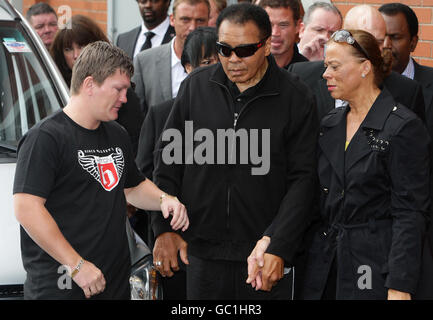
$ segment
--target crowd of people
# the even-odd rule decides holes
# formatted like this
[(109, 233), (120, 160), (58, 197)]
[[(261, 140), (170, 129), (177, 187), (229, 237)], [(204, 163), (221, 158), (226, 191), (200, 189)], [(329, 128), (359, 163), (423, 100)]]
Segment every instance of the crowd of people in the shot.
[[(15, 215), (22, 226), (21, 234), (23, 262), (26, 270), (25, 298), (72, 299), (128, 299), (129, 256), (124, 225), (127, 218), (153, 251), (154, 267), (161, 273), (165, 299), (253, 300), (292, 299), (433, 299), (433, 231), (431, 227), (433, 104), (433, 68), (422, 66), (411, 57), (418, 43), (418, 20), (412, 8), (400, 3), (384, 4), (378, 9), (368, 5), (353, 6), (343, 17), (337, 7), (327, 2), (316, 2), (304, 11), (300, 0), (264, 0), (229, 5), (223, 0), (174, 0), (170, 16), (170, 0), (136, 0), (143, 24), (118, 36), (113, 45), (93, 19), (75, 14), (65, 28), (57, 29), (56, 11), (43, 2), (30, 7), (26, 16), (47, 47), (71, 91), (71, 100), (66, 106), (31, 129), (20, 142), (14, 188)], [(70, 291), (57, 288), (58, 265), (68, 266), (75, 285)]]

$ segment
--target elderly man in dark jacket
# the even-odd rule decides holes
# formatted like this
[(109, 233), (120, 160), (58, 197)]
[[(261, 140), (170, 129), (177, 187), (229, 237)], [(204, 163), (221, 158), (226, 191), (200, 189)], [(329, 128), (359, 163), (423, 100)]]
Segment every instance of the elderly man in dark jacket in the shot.
[[(315, 189), (316, 175), (315, 151), (318, 128), (318, 120), (314, 97), (309, 89), (298, 81), (297, 77), (279, 68), (270, 54), (271, 27), (268, 16), (262, 8), (247, 3), (227, 7), (218, 18), (217, 27), (219, 41), (217, 45), (221, 63), (193, 71), (182, 85), (166, 124), (159, 150), (159, 160), (155, 172), (155, 181), (172, 195), (180, 198), (187, 206), (191, 223), (190, 230), (182, 235), (170, 231), (164, 221), (155, 216), (152, 223), (156, 239), (154, 251), (155, 265), (161, 274), (170, 276), (178, 269), (177, 252), (187, 265), (187, 299), (290, 299), (291, 274), (289, 267), (293, 265), (293, 258), (311, 216), (312, 193)], [(265, 278), (273, 289), (269, 292), (257, 291), (246, 284), (248, 255), (271, 224), (275, 226), (272, 241), (266, 252), (262, 271)]]

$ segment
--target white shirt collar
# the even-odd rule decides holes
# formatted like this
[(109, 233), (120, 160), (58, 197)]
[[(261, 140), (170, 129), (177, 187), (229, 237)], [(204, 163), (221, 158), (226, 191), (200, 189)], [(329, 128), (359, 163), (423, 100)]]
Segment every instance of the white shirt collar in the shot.
[(176, 35), (171, 41), (170, 48), (171, 46), (171, 67), (173, 68), (176, 64), (181, 63), (181, 61), (177, 56), (174, 49), (174, 45), (176, 37)]
[(411, 79), (414, 79), (415, 72), (415, 68), (414, 63), (412, 58), (410, 57), (408, 64), (405, 69), (402, 73), (402, 75), (407, 77)]
[(175, 36), (170, 43), (171, 53), (171, 68), (172, 90), (172, 97), (174, 98), (176, 97), (181, 83), (187, 76), (187, 74), (181, 63), (181, 61), (176, 55), (174, 48)]
[[(157, 36), (162, 36), (163, 38), (170, 24), (169, 20), (169, 16), (167, 16), (165, 20), (156, 27), (154, 29), (150, 30), (151, 31)], [(148, 31), (149, 31), (146, 26), (145, 26), (144, 22), (142, 22), (141, 29), (141, 34), (143, 34)]]
[[(167, 15), (167, 18), (159, 25), (155, 28), (150, 30), (156, 34), (151, 38), (152, 47), (155, 47), (161, 45), (164, 38), (166, 32), (169, 26), (169, 18)], [(142, 47), (146, 40), (145, 32), (149, 31), (145, 25), (142, 21), (141, 29), (138, 37), (137, 40), (134, 51), (134, 57), (141, 51), (141, 47)]]

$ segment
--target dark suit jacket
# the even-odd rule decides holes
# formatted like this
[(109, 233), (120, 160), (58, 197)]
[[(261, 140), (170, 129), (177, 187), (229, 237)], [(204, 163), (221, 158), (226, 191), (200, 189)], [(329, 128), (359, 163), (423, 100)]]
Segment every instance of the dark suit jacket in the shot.
[[(122, 49), (133, 59), (134, 50), (136, 45), (137, 40), (139, 36), (141, 30), (141, 26), (138, 27), (133, 29), (127, 32), (120, 34), (117, 38), (116, 45)], [(175, 32), (174, 28), (170, 25), (167, 30), (164, 36), (162, 43), (163, 44), (170, 42), (173, 37), (175, 36)]]
[(429, 132), (433, 138), (433, 68), (425, 66), (420, 65), (414, 61), (415, 71), (414, 80), (420, 83), (423, 89), (424, 101), (425, 102), (426, 120)]
[[(335, 101), (329, 93), (326, 84), (326, 80), (322, 78), (325, 69), (323, 61), (315, 61), (313, 62), (303, 62), (294, 64), (289, 67), (288, 71), (296, 73), (300, 78), (303, 81), (312, 89), (317, 101), (319, 119), (323, 118), (327, 113), (335, 108)], [(400, 103), (412, 110), (425, 122), (425, 107), (423, 95), (423, 91), (421, 85), (414, 81), (395, 72), (391, 72), (391, 74), (385, 79), (383, 84), (392, 95), (396, 102)]]
[(150, 107), (141, 128), (136, 163), (140, 171), (147, 177), (152, 178), (154, 166), (154, 156), (157, 143), (162, 132), (166, 121), (171, 110), (175, 99), (171, 99), (155, 106)]

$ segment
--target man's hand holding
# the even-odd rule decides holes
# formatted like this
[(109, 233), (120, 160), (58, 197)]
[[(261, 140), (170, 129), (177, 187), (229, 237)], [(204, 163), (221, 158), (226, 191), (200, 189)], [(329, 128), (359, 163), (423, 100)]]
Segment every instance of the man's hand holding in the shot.
[(173, 271), (178, 271), (179, 269), (177, 254), (179, 250), (181, 259), (185, 264), (189, 264), (187, 256), (187, 244), (182, 238), (179, 234), (172, 232), (165, 232), (158, 236), (156, 239), (153, 251), (154, 265), (161, 275), (169, 277), (173, 276)]

